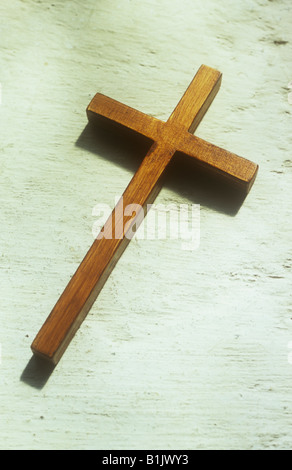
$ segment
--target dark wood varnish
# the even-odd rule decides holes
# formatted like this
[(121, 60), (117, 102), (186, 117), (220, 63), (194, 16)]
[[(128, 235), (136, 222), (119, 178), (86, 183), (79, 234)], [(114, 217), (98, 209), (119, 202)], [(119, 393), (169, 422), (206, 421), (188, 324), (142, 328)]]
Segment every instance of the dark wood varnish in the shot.
[[(180, 152), (187, 155), (206, 167), (223, 175), (245, 193), (249, 191), (256, 177), (258, 165), (192, 135), (202, 119), (220, 88), (222, 74), (208, 66), (202, 65), (168, 120), (163, 122), (98, 93), (92, 100), (87, 109), (88, 120), (93, 121), (99, 116), (126, 127), (152, 140), (153, 144), (132, 179), (119, 202), (97, 238), (92, 245), (44, 324), (38, 333), (31, 346), (33, 352), (52, 362), (57, 364), (91, 307), (115, 265), (131, 238), (146, 212), (147, 205), (153, 202), (160, 190), (164, 173), (174, 154)], [(125, 215), (123, 208), (131, 204), (131, 215)]]

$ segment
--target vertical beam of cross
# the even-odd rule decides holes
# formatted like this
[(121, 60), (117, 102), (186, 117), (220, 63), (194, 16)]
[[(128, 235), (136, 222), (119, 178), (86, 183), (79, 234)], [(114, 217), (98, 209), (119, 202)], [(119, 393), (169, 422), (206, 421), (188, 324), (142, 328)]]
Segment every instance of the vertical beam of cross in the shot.
[[(191, 135), (199, 124), (219, 89), (221, 81), (221, 73), (206, 66), (202, 66), (166, 123), (158, 120), (101, 95), (97, 94), (88, 107), (87, 111), (90, 121), (97, 114), (151, 138), (153, 143), (141, 164), (96, 240), (95, 240), (41, 329), (32, 344), (32, 351), (55, 364), (57, 364), (77, 330), (86, 316), (116, 263), (131, 239), (134, 225), (137, 227), (142, 220), (147, 206), (153, 202), (160, 190), (164, 173), (176, 151), (184, 152), (206, 165), (226, 175), (247, 191), (253, 182), (257, 171), (257, 165), (222, 149), (218, 148)], [(123, 209), (129, 205), (135, 209), (130, 216), (125, 214)]]

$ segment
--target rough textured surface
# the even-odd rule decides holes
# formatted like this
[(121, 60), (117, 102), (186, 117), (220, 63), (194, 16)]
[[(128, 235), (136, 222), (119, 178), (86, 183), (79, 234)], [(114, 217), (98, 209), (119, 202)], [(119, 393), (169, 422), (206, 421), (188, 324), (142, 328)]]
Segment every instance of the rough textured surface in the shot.
[[(291, 241), (291, 106), (287, 98), (292, 77), (291, 42), (291, 0), (247, 0), (243, 2), (207, 0), (118, 1), (56, 1), (11, 0), (0, 4), (1, 74), (1, 229), (0, 396), (1, 400), (0, 447), (4, 449), (147, 449), (291, 449), (292, 427), (291, 378), (292, 374)], [(100, 202), (113, 206), (115, 197), (123, 192), (144, 150), (130, 142), (101, 133), (94, 135), (86, 128), (85, 108), (96, 91), (100, 92), (161, 119), (166, 119), (202, 62), (223, 72), (222, 88), (196, 134), (260, 164), (260, 171), (254, 187), (237, 214), (231, 212), (227, 193), (204, 176), (190, 175), (179, 169), (172, 175), (157, 199), (161, 203), (201, 203), (201, 240), (199, 250), (183, 251), (178, 240), (133, 240), (130, 244), (58, 367), (51, 374), (31, 359), (30, 343), (92, 241), (93, 207)]]

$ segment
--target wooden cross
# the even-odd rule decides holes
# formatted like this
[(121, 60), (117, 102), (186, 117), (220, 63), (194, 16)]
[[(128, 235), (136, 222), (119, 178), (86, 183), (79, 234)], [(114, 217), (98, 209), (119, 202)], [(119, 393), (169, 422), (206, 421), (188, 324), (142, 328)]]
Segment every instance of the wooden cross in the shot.
[[(209, 168), (224, 175), (247, 194), (255, 179), (258, 165), (220, 148), (192, 135), (218, 92), (221, 82), (222, 74), (216, 70), (202, 65), (183, 96), (167, 121), (163, 122), (98, 93), (92, 100), (87, 109), (88, 120), (93, 121), (98, 116), (112, 121), (147, 137), (153, 141), (152, 145), (107, 222), (89, 250), (31, 345), (33, 353), (57, 364), (72, 338), (86, 316), (116, 263), (132, 237), (127, 236), (141, 220), (141, 211), (146, 212), (148, 204), (152, 203), (160, 190), (162, 177), (176, 151), (185, 154)], [(130, 204), (138, 209), (130, 215), (124, 215), (122, 208)]]

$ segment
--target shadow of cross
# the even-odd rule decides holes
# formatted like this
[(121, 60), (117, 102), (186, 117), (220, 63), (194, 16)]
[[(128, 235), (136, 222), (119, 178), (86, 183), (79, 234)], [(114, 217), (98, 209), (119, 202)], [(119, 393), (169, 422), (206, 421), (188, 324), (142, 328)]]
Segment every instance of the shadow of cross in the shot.
[[(31, 345), (33, 353), (57, 364), (71, 340), (92, 306), (104, 284), (146, 213), (149, 205), (154, 201), (160, 190), (163, 176), (174, 154), (178, 152), (188, 155), (206, 167), (225, 176), (242, 191), (247, 193), (253, 184), (258, 168), (256, 164), (220, 148), (192, 135), (218, 92), (221, 82), (222, 74), (216, 70), (202, 65), (168, 120), (163, 122), (98, 93), (92, 100), (87, 109), (88, 121), (93, 121), (97, 118), (105, 118), (145, 136), (153, 141), (152, 145), (100, 233), (92, 245)], [(131, 211), (126, 210), (129, 206)]]

